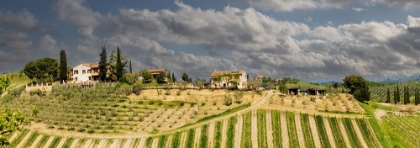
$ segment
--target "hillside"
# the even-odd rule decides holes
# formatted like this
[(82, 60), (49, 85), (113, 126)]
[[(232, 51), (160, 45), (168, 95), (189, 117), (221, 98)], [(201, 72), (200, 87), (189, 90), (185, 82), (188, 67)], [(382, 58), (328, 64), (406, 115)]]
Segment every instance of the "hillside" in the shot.
[[(418, 111), (419, 107), (388, 106), (372, 103), (368, 105), (358, 103), (352, 96), (344, 94), (331, 94), (327, 96), (281, 96), (275, 91), (269, 91), (261, 93), (218, 90), (180, 90), (176, 89), (162, 90), (150, 89), (141, 91), (140, 95), (132, 94), (128, 85), (120, 85), (113, 83), (109, 83), (90, 88), (74, 86), (53, 85), (52, 92), (24, 92), (19, 96), (14, 97), (7, 95), (1, 99), (0, 107), (4, 108), (21, 109), (29, 118), (33, 107), (39, 108), (40, 113), (32, 117), (33, 121), (31, 126), (11, 134), (11, 147), (157, 147), (319, 147), (418, 147), (419, 136), (415, 131), (419, 130), (420, 117), (419, 113), (400, 113), (398, 109)], [(232, 105), (224, 104), (231, 98)]]

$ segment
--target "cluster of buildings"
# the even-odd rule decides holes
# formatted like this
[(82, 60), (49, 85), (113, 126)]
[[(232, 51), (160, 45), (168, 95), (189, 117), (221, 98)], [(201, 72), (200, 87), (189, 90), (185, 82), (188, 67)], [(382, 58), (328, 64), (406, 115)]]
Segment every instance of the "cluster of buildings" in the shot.
[[(235, 71), (216, 71), (216, 70), (211, 73), (210, 78), (210, 82), (205, 84), (209, 88), (223, 88), (236, 87), (239, 89), (243, 89), (247, 87), (247, 81), (249, 77), (247, 72), (243, 70)], [(88, 83), (100, 80), (99, 75), (99, 64), (81, 63), (70, 70), (68, 74), (69, 80), (74, 83)], [(297, 87), (287, 89), (289, 94), (306, 94), (313, 95), (324, 94), (326, 90), (312, 89), (301, 89)], [(151, 73), (154, 79), (161, 73), (164, 73), (166, 76), (168, 72), (166, 69), (149, 69), (148, 71)], [(262, 81), (263, 78), (269, 78), (263, 75), (258, 74), (251, 79), (258, 80)], [(139, 74), (138, 79), (141, 80), (145, 79)], [(164, 81), (168, 83), (168, 78), (165, 76)], [(271, 81), (281, 81), (281, 79), (275, 79)]]

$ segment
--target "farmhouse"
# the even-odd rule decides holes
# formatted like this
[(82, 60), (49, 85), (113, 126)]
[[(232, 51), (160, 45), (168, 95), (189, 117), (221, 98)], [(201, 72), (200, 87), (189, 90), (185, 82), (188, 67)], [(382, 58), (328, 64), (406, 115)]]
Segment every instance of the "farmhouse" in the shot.
[[(159, 68), (161, 69), (149, 69), (146, 71), (150, 72), (153, 77), (153, 79), (155, 79), (156, 80), (159, 74), (162, 73), (165, 75), (164, 80), (167, 84), (168, 80), (167, 76), (166, 78), (167, 74), (167, 69)], [(143, 80), (144, 78), (142, 75), (142, 73), (138, 73), (138, 78), (139, 80)]]
[(214, 71), (210, 76), (210, 82), (211, 88), (217, 88), (236, 87), (240, 89), (245, 88), (246, 88), (247, 77), (248, 77), (246, 72), (244, 70), (241, 70), (237, 71)]
[(263, 81), (262, 80), (263, 78), (267, 78), (268, 77), (260, 74), (258, 74), (252, 78), (255, 80)]
[(68, 74), (69, 80), (75, 83), (83, 83), (91, 81), (95, 81), (99, 80), (99, 64), (92, 64), (86, 63), (82, 63), (72, 68)]

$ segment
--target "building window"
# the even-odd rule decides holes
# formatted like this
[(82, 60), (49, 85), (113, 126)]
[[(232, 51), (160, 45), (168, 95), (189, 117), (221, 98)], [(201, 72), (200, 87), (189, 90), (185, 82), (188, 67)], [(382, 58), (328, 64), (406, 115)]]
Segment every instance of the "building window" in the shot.
[[(89, 77), (89, 80), (91, 80), (91, 77)], [(88, 71), (89, 73), (89, 70)]]
[(88, 69), (87, 72), (89, 75), (91, 73), (91, 69)]
[(82, 70), (82, 74), (86, 74), (86, 70)]
[(78, 74), (78, 70), (74, 70), (74, 74)]
[(94, 73), (98, 73), (98, 69), (94, 69)]

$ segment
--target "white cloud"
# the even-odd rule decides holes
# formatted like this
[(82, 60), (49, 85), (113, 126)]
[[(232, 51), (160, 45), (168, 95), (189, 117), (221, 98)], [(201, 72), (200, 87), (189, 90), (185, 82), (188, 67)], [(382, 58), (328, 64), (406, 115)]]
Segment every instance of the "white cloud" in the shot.
[(84, 6), (85, 0), (59, 0), (57, 3), (58, 18), (63, 21), (69, 22), (77, 26), (78, 27), (78, 33), (83, 36), (88, 36), (88, 37), (92, 36), (95, 27), (99, 25), (102, 16), (99, 12), (93, 11), (91, 9)]
[(408, 26), (411, 27), (420, 27), (420, 18), (416, 18), (411, 16), (410, 14), (407, 18), (408, 22)]
[(365, 10), (362, 8), (358, 8), (352, 7), (353, 10), (357, 12), (360, 12)]
[(34, 15), (27, 10), (25, 9), (24, 9), (16, 14), (13, 14), (13, 13), (9, 11), (5, 12), (0, 10), (0, 29), (2, 26), (17, 27), (18, 27), (18, 29), (28, 30), (32, 30), (36, 28), (38, 24), (38, 20), (34, 17)]
[(298, 9), (326, 9), (337, 8), (341, 8), (348, 4), (349, 2), (350, 1), (342, 0), (291, 0), (231, 0), (229, 1), (238, 2), (245, 2), (254, 7), (256, 7), (268, 10), (281, 11), (292, 11)]
[(407, 8), (416, 8), (420, 7), (420, 1), (418, 0), (371, 0), (371, 3), (381, 3), (391, 6), (397, 6)]

